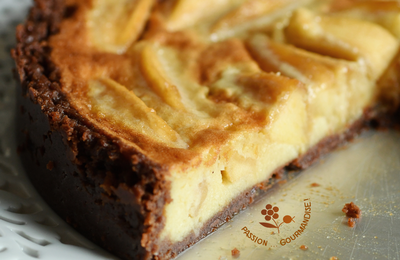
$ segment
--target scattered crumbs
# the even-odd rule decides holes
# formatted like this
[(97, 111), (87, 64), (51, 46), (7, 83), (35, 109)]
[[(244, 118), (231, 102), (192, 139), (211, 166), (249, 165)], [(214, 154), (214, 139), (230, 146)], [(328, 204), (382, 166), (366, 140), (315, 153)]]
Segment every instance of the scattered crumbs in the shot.
[(232, 253), (232, 257), (234, 258), (238, 258), (240, 255), (240, 251), (236, 248), (235, 248), (230, 252)]
[(389, 213), (390, 216), (393, 216), (393, 213)]
[(354, 227), (355, 225), (355, 219), (353, 218), (349, 218), (348, 221), (348, 226), (350, 227)]
[(331, 187), (327, 187), (326, 190), (331, 191), (334, 189)]
[(329, 260), (337, 260), (339, 259), (335, 256), (333, 256), (329, 258), (331, 259)]
[(300, 248), (300, 249), (305, 251), (306, 250), (309, 248), (305, 245), (301, 245)]
[(359, 207), (357, 206), (352, 202), (350, 203), (346, 203), (342, 210), (346, 215), (347, 217), (352, 218), (360, 218), (361, 216), (361, 211)]
[(221, 256), (217, 259), (222, 260), (227, 260), (227, 257), (223, 256)]
[(319, 184), (314, 182), (314, 183), (311, 184), (311, 187), (318, 187), (322, 185)]
[(374, 236), (375, 239), (377, 239), (377, 236)]
[(276, 233), (274, 232), (272, 230), (271, 235), (274, 235)]
[(286, 184), (284, 183), (287, 183), (287, 179), (285, 179), (278, 182), (280, 185)]

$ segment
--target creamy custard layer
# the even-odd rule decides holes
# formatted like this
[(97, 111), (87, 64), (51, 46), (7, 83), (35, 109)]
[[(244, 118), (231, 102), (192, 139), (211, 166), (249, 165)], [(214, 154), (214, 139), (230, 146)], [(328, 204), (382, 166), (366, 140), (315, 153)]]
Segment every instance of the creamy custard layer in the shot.
[[(379, 105), (381, 77), (390, 70), (399, 48), (399, 34), (392, 24), (398, 20), (400, 9), (384, 7), (396, 1), (367, 1), (363, 4), (350, 1), (299, 1), (235, 0), (203, 1), (180, 0), (174, 1), (120, 1), (93, 0), (91, 5), (79, 5), (79, 1), (68, 0), (68, 4), (80, 6), (76, 16), (63, 23), (60, 33), (52, 38), (52, 59), (61, 70), (63, 87), (75, 108), (89, 121), (107, 134), (117, 136), (123, 143), (136, 149), (152, 160), (164, 166), (168, 173), (166, 178), (171, 184), (171, 202), (165, 206), (165, 225), (159, 239), (180, 242), (192, 232), (199, 232), (205, 223), (244, 191), (270, 178), (274, 171), (302, 155), (325, 137), (341, 133), (361, 116), (364, 109)], [(384, 18), (375, 14), (374, 7), (391, 14)], [(211, 3), (215, 3), (214, 9), (205, 16), (204, 12)]]

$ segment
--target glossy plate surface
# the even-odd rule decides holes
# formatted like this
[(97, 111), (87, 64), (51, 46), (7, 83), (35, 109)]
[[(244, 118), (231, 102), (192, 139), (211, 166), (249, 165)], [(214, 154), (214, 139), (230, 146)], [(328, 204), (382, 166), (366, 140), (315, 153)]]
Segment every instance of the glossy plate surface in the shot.
[[(291, 174), (273, 189), (262, 199), (244, 211), (216, 232), (180, 256), (178, 260), (213, 259), (232, 259), (231, 249), (237, 248), (240, 252), (240, 259), (328, 259), (334, 256), (340, 259), (400, 259), (400, 133), (390, 131), (381, 133), (368, 132), (354, 142), (322, 159), (310, 169), (299, 174)], [(30, 4), (29, 0), (1, 0), (0, 5), (0, 174), (0, 259), (116, 259), (91, 243), (77, 233), (51, 211), (38, 195), (28, 180), (15, 151), (13, 120), (15, 101), (15, 84), (12, 79), (13, 62), (9, 56), (9, 51), (14, 44), (15, 26), (23, 21)], [(362, 209), (362, 217), (351, 229), (347, 224), (347, 219), (341, 209), (351, 200)], [(266, 207), (269, 203), (273, 212), (269, 212)], [(275, 219), (266, 217), (271, 213), (272, 218), (276, 213)], [(308, 250), (299, 249), (304, 245)]]

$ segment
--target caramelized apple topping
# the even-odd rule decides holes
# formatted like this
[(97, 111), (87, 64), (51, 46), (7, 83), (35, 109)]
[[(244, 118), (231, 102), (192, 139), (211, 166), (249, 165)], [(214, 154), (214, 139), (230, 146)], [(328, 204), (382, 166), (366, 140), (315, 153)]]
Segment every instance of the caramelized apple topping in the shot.
[(224, 11), (232, 6), (236, 6), (244, 0), (204, 0), (200, 1), (186, 0), (176, 0), (171, 3), (164, 3), (168, 6), (167, 9), (167, 28), (173, 31), (177, 30), (181, 30), (190, 26), (196, 25), (214, 16), (224, 12)]
[(264, 15), (266, 15), (273, 11), (280, 9), (289, 3), (294, 2), (293, 0), (274, 1), (252, 0), (248, 0), (241, 5), (237, 8), (227, 14), (217, 21), (213, 27), (213, 31), (230, 28), (232, 27)]
[(151, 45), (145, 45), (141, 51), (140, 64), (140, 69), (143, 75), (148, 83), (150, 88), (158, 95), (169, 105), (177, 109), (185, 109), (181, 101), (181, 97), (176, 87), (168, 77), (165, 71), (162, 66), (160, 61), (157, 56), (156, 51)]
[(93, 43), (98, 49), (118, 53), (125, 51), (128, 46), (133, 42), (138, 39), (150, 14), (151, 9), (154, 4), (155, 0), (119, 0), (118, 4), (112, 0), (94, 0), (93, 8), (89, 13), (87, 22), (89, 30), (92, 36)]
[(367, 66), (371, 77), (374, 81), (379, 78), (397, 51), (399, 46), (397, 39), (386, 30), (380, 26), (369, 22), (351, 18), (333, 16), (317, 15), (306, 9), (298, 9), (293, 15), (286, 30), (286, 37), (288, 42), (300, 47), (314, 52), (333, 57), (353, 61), (364, 62)]
[(350, 1), (346, 4), (342, 5), (337, 5), (333, 4), (330, 11), (334, 15), (345, 17), (349, 17), (362, 20), (367, 20), (371, 22), (376, 23), (384, 27), (393, 34), (396, 38), (400, 39), (400, 3), (397, 1), (387, 1), (371, 0), (369, 1)]
[(160, 141), (174, 147), (179, 147), (184, 148), (188, 146), (183, 142), (175, 131), (169, 127), (167, 123), (157, 115), (155, 110), (149, 107), (131, 91), (109, 78), (100, 79), (89, 81), (89, 95), (92, 107), (92, 112), (96, 113), (96, 117), (102, 122), (103, 121), (119, 126), (119, 128), (125, 129), (134, 133), (138, 133), (144, 136), (150, 135), (156, 138)]
[[(93, 0), (93, 8), (84, 15), (88, 31), (88, 49), (81, 55), (94, 61), (92, 71), (97, 71), (96, 75), (71, 71), (68, 83), (76, 81), (83, 75), (89, 81), (87, 94), (92, 102), (92, 112), (99, 116), (99, 120), (112, 122), (128, 133), (134, 132), (142, 134), (174, 147), (187, 148), (212, 145), (223, 129), (229, 137), (245, 129), (263, 132), (276, 143), (295, 145), (298, 152), (305, 150), (304, 143), (314, 144), (324, 136), (338, 132), (361, 115), (364, 108), (377, 101), (376, 97), (387, 99), (391, 97), (380, 93), (399, 93), (397, 74), (399, 60), (398, 55), (400, 32), (400, 8), (397, 1), (383, 1), (281, 0), (207, 0), (203, 1), (185, 0), (160, 1), (150, 0)], [(125, 66), (115, 66), (107, 61), (118, 56)], [(399, 99), (391, 99), (392, 104), (400, 103)], [(285, 127), (293, 130), (282, 131)]]

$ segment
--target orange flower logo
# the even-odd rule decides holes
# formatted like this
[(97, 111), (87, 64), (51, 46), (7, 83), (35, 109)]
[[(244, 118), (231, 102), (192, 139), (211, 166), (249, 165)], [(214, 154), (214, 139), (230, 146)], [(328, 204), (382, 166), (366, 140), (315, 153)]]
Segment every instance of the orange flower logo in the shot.
[(267, 204), (265, 208), (261, 212), (261, 214), (265, 216), (265, 220), (267, 221), (271, 221), (271, 220), (276, 224), (273, 224), (265, 222), (260, 222), (261, 225), (267, 228), (276, 228), (279, 234), (280, 232), (280, 230), (279, 229), (281, 225), (285, 223), (288, 224), (292, 222), (292, 221), (295, 222), (294, 219), (294, 217), (289, 216), (291, 215), (285, 215), (283, 218), (283, 220), (280, 224), (277, 220), (279, 217), (279, 213), (278, 215), (279, 209), (280, 208), (276, 206), (274, 207), (273, 208), (271, 204)]

